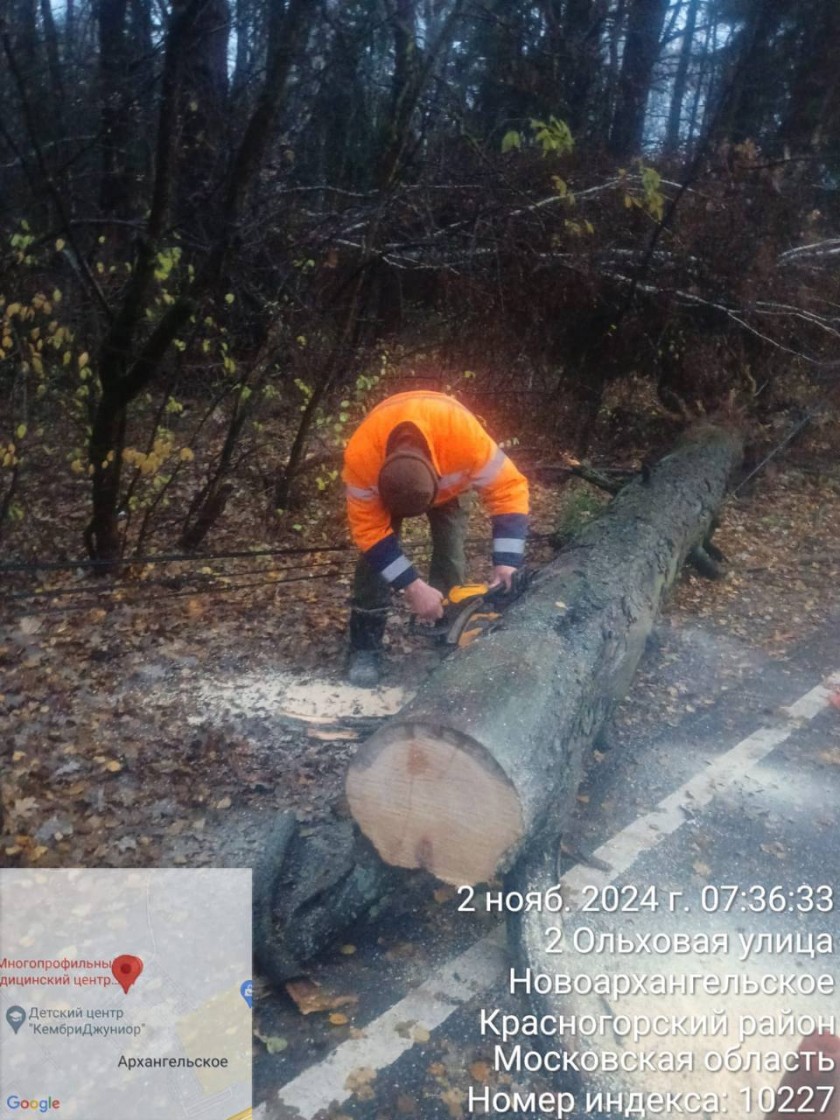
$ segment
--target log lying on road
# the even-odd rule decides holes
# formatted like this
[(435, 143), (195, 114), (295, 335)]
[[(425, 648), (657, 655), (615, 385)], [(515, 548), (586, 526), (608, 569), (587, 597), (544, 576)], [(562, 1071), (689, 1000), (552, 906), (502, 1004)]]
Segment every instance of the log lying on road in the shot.
[(277, 985), (304, 973), (303, 964), (337, 940), (346, 928), (370, 913), (404, 877), (399, 871), (384, 864), (350, 822), (336, 822), (301, 831), (293, 813), (279, 813), (263, 838), (261, 855), (253, 869), (253, 936), (255, 961), (261, 973)]
[(393, 866), (424, 869), (449, 884), (476, 884), (506, 871), (527, 847), (550, 836), (569, 809), (580, 781), (586, 751), (630, 683), (661, 602), (690, 551), (705, 538), (742, 451), (740, 437), (725, 428), (707, 425), (688, 434), (674, 451), (622, 490), (597, 520), (535, 578), (527, 594), (506, 611), (497, 629), (442, 663), (413, 701), (363, 745), (348, 770), (347, 791), (351, 812), (384, 861)]

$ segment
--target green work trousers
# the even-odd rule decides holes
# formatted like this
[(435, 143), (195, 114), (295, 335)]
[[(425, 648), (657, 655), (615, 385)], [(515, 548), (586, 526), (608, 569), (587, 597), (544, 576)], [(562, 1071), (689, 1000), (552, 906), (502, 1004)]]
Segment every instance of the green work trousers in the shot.
[[(432, 544), (429, 584), (446, 595), (452, 587), (465, 582), (466, 574), (465, 539), (467, 514), (457, 497), (440, 506), (433, 507), (427, 511)], [(352, 649), (377, 650), (381, 647), (391, 595), (389, 582), (373, 570), (362, 555), (356, 567), (353, 586), (350, 622), (350, 644)], [(391, 525), (398, 538), (402, 522), (395, 520)]]

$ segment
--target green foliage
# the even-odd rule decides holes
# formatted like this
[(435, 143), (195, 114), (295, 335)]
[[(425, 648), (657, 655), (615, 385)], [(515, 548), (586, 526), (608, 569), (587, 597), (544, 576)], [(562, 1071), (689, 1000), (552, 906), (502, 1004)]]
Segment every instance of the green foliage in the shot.
[(177, 267), (180, 262), (182, 254), (181, 248), (177, 246), (172, 246), (161, 249), (158, 253), (156, 259), (156, 265), (154, 273), (155, 279), (162, 283), (168, 280), (173, 270)]
[(558, 197), (567, 201), (573, 203), (574, 197), (569, 190), (567, 182), (561, 176), (552, 176), (552, 184)]
[(14, 252), (14, 258), (18, 264), (32, 264), (35, 258), (28, 253), (29, 248), (34, 244), (35, 238), (31, 231), (29, 223), (24, 218), (19, 222), (17, 231), (10, 236), (9, 243)]
[[(182, 431), (194, 424), (202, 474), (213, 470), (210, 448), (222, 445), (226, 416), (235, 421), (230, 443), (256, 433), (252, 446), (232, 456), (230, 471), (265, 479), (300, 412), (331, 456), (371, 404), (385, 394), (394, 353), (379, 366), (368, 347), (450, 347), (434, 374), (473, 407), (510, 369), (517, 379), (493, 407), (493, 419), (526, 408), (557, 431), (577, 407), (541, 390), (563, 375), (575, 391), (602, 365), (611, 379), (648, 362), (663, 368), (681, 390), (738, 355), (732, 336), (747, 328), (752, 348), (769, 335), (782, 363), (801, 347), (820, 361), (834, 338), (827, 309), (838, 305), (834, 271), (811, 275), (770, 262), (836, 233), (836, 207), (824, 184), (836, 181), (837, 117), (834, 103), (796, 104), (811, 88), (799, 74), (832, 75), (831, 4), (809, 0), (794, 14), (773, 3), (760, 17), (756, 1), (724, 12), (729, 47), (702, 38), (703, 14), (678, 51), (653, 29), (645, 31), (654, 53), (660, 41), (673, 66), (655, 65), (655, 114), (663, 115), (672, 90), (677, 126), (669, 160), (697, 150), (707, 88), (725, 88), (728, 68), (743, 64), (757, 91), (734, 91), (703, 164), (704, 181), (683, 195), (654, 261), (643, 249), (667, 210), (657, 168), (635, 162), (617, 189), (606, 152), (636, 153), (640, 143), (613, 144), (611, 135), (628, 94), (643, 106), (651, 78), (626, 92), (619, 73), (630, 53), (610, 49), (630, 25), (590, 24), (581, 5), (557, 4), (550, 24), (510, 5), (433, 5), (443, 39), (437, 52), (420, 5), (378, 5), (352, 0), (329, 7), (335, 20), (313, 53), (311, 32), (289, 40), (292, 97), (281, 114), (287, 125), (237, 196), (249, 201), (240, 214), (221, 214), (248, 110), (278, 68), (265, 66), (266, 21), (278, 5), (248, 3), (237, 26), (236, 88), (253, 91), (253, 99), (220, 98), (214, 121), (206, 112), (204, 68), (225, 67), (218, 35), (186, 39), (193, 64), (185, 69), (171, 179), (154, 155), (161, 112), (168, 37), (159, 5), (149, 28), (156, 50), (145, 51), (141, 21), (125, 31), (143, 66), (108, 68), (107, 44), (95, 35), (72, 36), (59, 19), (57, 61), (71, 94), (72, 112), (52, 113), (56, 76), (50, 67), (22, 67), (35, 116), (29, 121), (11, 80), (4, 137), (12, 155), (4, 163), (6, 213), (0, 238), (0, 356), (0, 467), (8, 472), (49, 460), (36, 432), (48, 417), (59, 475), (70, 452), (80, 508), (88, 493), (87, 439), (107, 368), (120, 378), (173, 305), (179, 312), (192, 285), (200, 303), (153, 359), (148, 390), (131, 402), (121, 483), (140, 504), (149, 487), (188, 462)], [(132, 322), (116, 359), (100, 370), (102, 343), (123, 309)], [(405, 150), (384, 189), (383, 138), (389, 135)], [(10, 5), (11, 43), (26, 40), (25, 5)], [(671, 322), (700, 322), (674, 350)], [(151, 252), (149, 288), (129, 281)], [(689, 63), (686, 89), (675, 95), (678, 55)], [(126, 298), (142, 287), (139, 326)], [(665, 131), (654, 124), (636, 135), (655, 142)], [(776, 375), (755, 357), (757, 382)], [(756, 292), (778, 301), (778, 309), (756, 306)], [(316, 483), (326, 493), (337, 479), (329, 470)], [(632, 262), (643, 262), (648, 274), (639, 285)], [(489, 160), (482, 141), (490, 135), (498, 154)], [(29, 157), (38, 138), (46, 161)], [(284, 7), (324, 14), (317, 4)], [(431, 97), (427, 79), (448, 93)]]
[(552, 544), (556, 547), (560, 547), (582, 530), (602, 508), (605, 498), (587, 485), (582, 484), (578, 487), (569, 487), (568, 496), (559, 516), (552, 537)]
[(551, 114), (547, 122), (537, 119), (531, 119), (530, 124), (536, 143), (541, 147), (544, 157), (551, 154), (564, 155), (570, 153), (574, 148), (574, 141), (568, 125)]
[[(382, 382), (392, 371), (392, 359), (387, 349), (383, 349), (379, 357), (379, 369), (369, 369), (358, 374), (352, 386), (337, 404), (325, 405), (319, 408), (312, 427), (332, 446), (343, 447), (349, 434), (358, 424), (371, 408)], [(318, 494), (326, 494), (338, 479), (340, 472), (336, 469), (322, 469), (314, 479)], [(298, 378), (295, 383), (308, 402), (312, 394), (311, 388)]]
[[(98, 337), (71, 298), (66, 300), (60, 287), (47, 288), (44, 277), (54, 270), (54, 253), (65, 252), (65, 241), (41, 238), (24, 219), (10, 236), (2, 273), (5, 292), (0, 289), (0, 373), (9, 373), (10, 396), (0, 402), (0, 508), (10, 522), (27, 506), (11, 500), (17, 487), (29, 485), (28, 465), (51, 468), (57, 478), (67, 472), (80, 481), (92, 477), (95, 464), (103, 468), (119, 459), (123, 468), (123, 503), (129, 514), (169, 504), (168, 487), (179, 472), (187, 469), (196, 457), (189, 440), (162, 425), (165, 420), (176, 423), (185, 411), (185, 404), (175, 396), (146, 393), (138, 400), (139, 421), (126, 446), (110, 452), (102, 464), (90, 463), (88, 449), (94, 415), (101, 397), (98, 363)], [(190, 331), (172, 341), (175, 359), (188, 350), (206, 355), (204, 369), (240, 381), (227, 330), (211, 315), (192, 317)], [(182, 247), (169, 244), (156, 253), (154, 268), (155, 287), (145, 314), (151, 325), (180, 294), (190, 266), (184, 267)], [(100, 235), (91, 249), (88, 262), (108, 303), (116, 303), (131, 262), (109, 263), (109, 240)], [(42, 422), (61, 429), (62, 437), (54, 446), (43, 441)], [(241, 391), (239, 401), (247, 399), (248, 388)], [(37, 457), (23, 452), (37, 450)]]
[(573, 237), (579, 237), (585, 235), (594, 235), (594, 227), (589, 220), (566, 219), (564, 223), (564, 227), (567, 233)]
[(333, 483), (338, 479), (339, 473), (337, 469), (332, 469), (320, 474), (316, 478), (316, 485), (319, 492), (324, 492)]
[(508, 151), (521, 149), (522, 145), (522, 137), (520, 132), (516, 130), (509, 130), (504, 136), (502, 140), (501, 149), (502, 154), (506, 154)]
[(665, 197), (660, 190), (661, 177), (654, 167), (644, 165), (640, 161), (640, 168), (644, 198), (644, 204), (649, 213), (658, 221), (662, 220), (664, 211)]
[[(666, 199), (661, 190), (661, 177), (659, 173), (654, 167), (645, 165), (642, 160), (638, 160), (638, 170), (641, 189), (641, 196), (628, 190), (624, 193), (624, 206), (628, 209), (637, 208), (643, 210), (658, 222), (662, 221)], [(626, 179), (627, 173), (625, 169), (619, 169), (619, 178)]]
[[(539, 119), (531, 119), (530, 124), (533, 141), (540, 147), (543, 156), (569, 154), (574, 148), (574, 141), (568, 125), (551, 114), (547, 122)], [(502, 155), (514, 150), (521, 150), (523, 143), (522, 133), (517, 130), (508, 130), (502, 140), (501, 149)]]
[(300, 377), (294, 379), (294, 384), (301, 394), (303, 401), (299, 407), (299, 412), (304, 412), (313, 394), (313, 388)]

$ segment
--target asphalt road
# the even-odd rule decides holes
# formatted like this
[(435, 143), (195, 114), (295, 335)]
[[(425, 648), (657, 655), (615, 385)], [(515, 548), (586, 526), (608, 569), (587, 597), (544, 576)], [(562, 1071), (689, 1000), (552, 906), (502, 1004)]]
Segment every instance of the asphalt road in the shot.
[[(478, 894), (472, 912), (458, 911), (466, 896), (445, 898), (435, 883), (421, 877), (370, 922), (347, 933), (346, 945), (313, 966), (310, 977), (333, 1007), (304, 1016), (285, 995), (263, 994), (254, 1005), (258, 1035), (254, 1072), (256, 1120), (323, 1120), (327, 1118), (451, 1120), (470, 1115), (513, 1115), (529, 1119), (548, 1115), (609, 1116), (653, 1093), (653, 1115), (760, 1116), (782, 1074), (769, 1070), (717, 1069), (709, 1050), (723, 1053), (743, 1036), (740, 1054), (794, 1051), (801, 1035), (790, 1032), (840, 1010), (836, 995), (809, 995), (810, 977), (829, 976), (822, 986), (832, 986), (837, 972), (833, 952), (808, 953), (818, 935), (833, 945), (840, 934), (840, 712), (829, 700), (840, 685), (840, 620), (835, 618), (783, 660), (768, 661), (760, 652), (698, 627), (664, 630), (642, 669), (650, 695), (697, 692), (702, 704), (686, 704), (680, 720), (664, 728), (645, 720), (638, 699), (629, 701), (639, 719), (610, 733), (611, 747), (595, 755), (580, 796), (578, 814), (565, 835), (562, 875), (564, 915), (538, 914), (546, 940), (538, 968), (574, 977), (692, 973), (715, 976), (790, 976), (796, 993), (781, 992), (624, 997), (594, 993), (549, 996), (536, 1002), (543, 1013), (577, 1017), (578, 1028), (602, 1015), (601, 1029), (564, 1038), (566, 1049), (614, 1053), (689, 1053), (694, 1072), (572, 1071), (559, 1080), (541, 1071), (496, 1068), (518, 1042), (534, 1054), (558, 1050), (558, 1038), (518, 1036), (503, 1043), (481, 1020), (482, 1011), (524, 1017), (535, 1009), (519, 992), (511, 994), (505, 931)], [(680, 1027), (633, 1042), (624, 1034), (625, 1018), (643, 1025), (664, 1014), (704, 1016), (726, 1012), (727, 1033), (684, 1035)], [(676, 934), (725, 937), (727, 952), (704, 953), (702, 937), (688, 954), (674, 951)], [(606, 947), (618, 935), (642, 938), (640, 951), (612, 954)], [(656, 1093), (683, 1093), (668, 1110), (658, 1109)], [(587, 950), (591, 938), (606, 934), (601, 953)], [(768, 1016), (791, 1014), (772, 1034)], [(756, 950), (773, 942), (775, 953)]]

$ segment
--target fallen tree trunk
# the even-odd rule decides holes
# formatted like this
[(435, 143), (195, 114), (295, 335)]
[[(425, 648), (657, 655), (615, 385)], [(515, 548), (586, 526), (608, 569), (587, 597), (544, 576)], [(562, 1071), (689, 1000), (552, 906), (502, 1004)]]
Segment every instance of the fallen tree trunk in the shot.
[(399, 883), (403, 873), (383, 863), (350, 822), (339, 822), (308, 830), (303, 836), (293, 813), (279, 813), (264, 837), (260, 857), (253, 869), (253, 932), (254, 958), (260, 972), (278, 986), (304, 973), (303, 963), (320, 954), (356, 921), (367, 916)]
[(691, 550), (705, 539), (741, 451), (740, 437), (723, 428), (707, 425), (689, 434), (671, 453), (620, 492), (604, 513), (534, 579), (527, 595), (507, 609), (497, 629), (447, 660), (429, 679), (413, 701), (363, 745), (348, 771), (347, 792), (352, 815), (385, 862), (403, 868), (423, 868), (449, 884), (476, 884), (508, 870), (524, 850), (553, 835), (570, 807), (581, 778), (585, 753), (630, 683), (664, 594)]
[[(685, 561), (692, 566), (698, 574), (710, 579), (720, 579), (726, 573), (721, 563), (726, 557), (712, 544), (711, 537), (719, 524), (714, 520), (702, 542), (695, 545), (689, 552)], [(570, 473), (574, 474), (600, 489), (605, 490), (614, 496), (620, 492), (629, 479), (626, 472), (611, 476), (581, 463), (570, 469)], [(647, 464), (642, 467), (643, 480), (647, 480)]]

